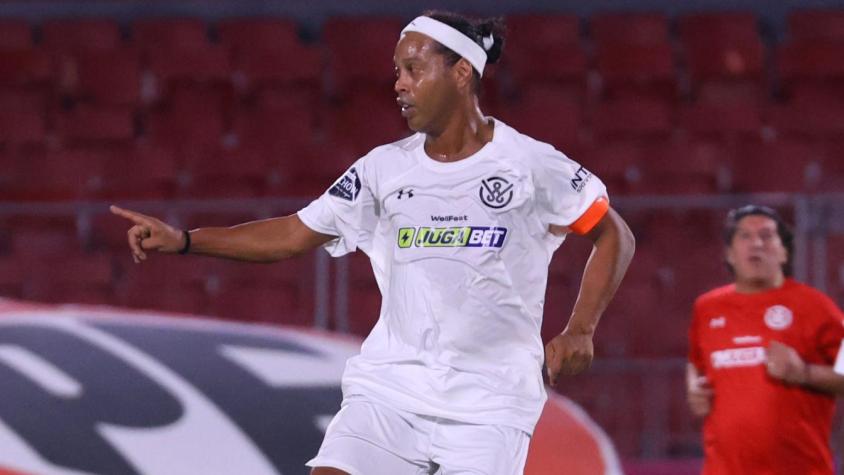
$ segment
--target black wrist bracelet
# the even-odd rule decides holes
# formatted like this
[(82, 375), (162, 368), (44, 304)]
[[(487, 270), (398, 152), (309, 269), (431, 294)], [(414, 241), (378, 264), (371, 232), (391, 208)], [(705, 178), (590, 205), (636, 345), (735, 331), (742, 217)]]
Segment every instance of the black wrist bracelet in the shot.
[(180, 250), (177, 253), (183, 255), (188, 253), (190, 249), (191, 243), (191, 239), (189, 231), (185, 230), (182, 230), (183, 234), (185, 238), (185, 243), (184, 247)]

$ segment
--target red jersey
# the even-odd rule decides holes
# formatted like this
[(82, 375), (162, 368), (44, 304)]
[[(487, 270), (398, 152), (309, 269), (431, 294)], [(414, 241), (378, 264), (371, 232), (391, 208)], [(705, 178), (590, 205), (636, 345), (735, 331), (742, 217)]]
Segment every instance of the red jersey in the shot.
[(708, 377), (714, 391), (712, 407), (704, 423), (705, 475), (738, 474), (771, 475), (833, 475), (833, 464), (829, 443), (835, 400), (834, 396), (795, 386), (790, 386), (769, 377), (766, 372), (766, 349), (770, 341), (778, 341), (791, 347), (808, 363), (833, 366), (844, 335), (844, 315), (829, 298), (817, 290), (787, 278), (783, 287), (755, 294), (741, 294), (731, 285), (712, 290), (696, 299), (690, 334), (690, 360), (702, 375)]

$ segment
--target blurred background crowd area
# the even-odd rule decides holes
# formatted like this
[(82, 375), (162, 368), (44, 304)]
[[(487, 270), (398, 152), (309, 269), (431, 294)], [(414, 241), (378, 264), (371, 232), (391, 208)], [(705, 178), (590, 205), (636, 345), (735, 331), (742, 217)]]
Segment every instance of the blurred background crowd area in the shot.
[[(394, 98), (392, 53), (400, 30), (412, 15), (330, 16), (318, 23), (277, 16), (203, 18), (200, 14), (162, 17), (81, 15), (72, 14), (47, 18), (0, 16), (0, 296), (44, 302), (108, 304), (241, 320), (312, 326), (365, 336), (377, 318), (381, 299), (365, 255), (333, 260), (319, 252), (276, 265), (246, 265), (192, 257), (156, 256), (139, 266), (132, 263), (126, 244), (126, 223), (106, 212), (110, 201), (156, 215), (180, 227), (227, 225), (294, 212), (330, 185), (357, 158), (375, 146), (409, 135)], [(795, 275), (844, 302), (844, 155), (844, 7), (834, 9), (794, 9), (775, 22), (756, 10), (671, 13), (600, 11), (584, 14), (519, 11), (506, 16), (509, 31), (503, 60), (484, 76), (481, 109), (529, 135), (550, 142), (606, 181), (613, 203), (630, 223), (638, 239), (637, 256), (597, 335), (598, 362), (590, 374), (562, 381), (559, 390), (583, 405), (610, 435), (624, 458), (700, 455), (699, 429), (686, 411), (682, 380), (691, 303), (699, 293), (731, 280), (722, 261), (721, 225), (727, 209), (751, 201), (778, 207), (796, 227)], [(564, 327), (591, 243), (572, 237), (555, 256), (550, 269), (543, 336), (546, 340)]]

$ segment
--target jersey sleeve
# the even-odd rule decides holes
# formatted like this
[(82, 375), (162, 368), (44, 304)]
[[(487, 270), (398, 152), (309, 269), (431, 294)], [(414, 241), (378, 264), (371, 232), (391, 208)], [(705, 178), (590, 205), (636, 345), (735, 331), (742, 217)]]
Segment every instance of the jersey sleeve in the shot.
[(581, 165), (548, 145), (539, 152), (535, 161), (534, 178), (540, 219), (547, 225), (565, 226), (578, 234), (584, 234), (590, 231), (603, 217), (609, 209), (609, 203), (606, 187), (600, 179)]
[[(834, 302), (825, 295), (821, 294), (821, 311), (823, 314), (823, 321), (818, 329), (816, 336), (816, 347), (820, 355), (824, 362), (831, 365), (836, 363), (844, 340), (844, 313), (838, 308)], [(836, 372), (839, 366), (836, 364)], [(844, 372), (844, 367), (840, 369)]]
[(367, 242), (370, 242), (378, 220), (376, 201), (371, 186), (367, 179), (364, 159), (360, 159), (351, 167), (323, 194), (304, 208), (298, 211), (297, 215), (306, 226), (321, 233), (338, 237), (323, 246), (334, 258), (353, 252)]

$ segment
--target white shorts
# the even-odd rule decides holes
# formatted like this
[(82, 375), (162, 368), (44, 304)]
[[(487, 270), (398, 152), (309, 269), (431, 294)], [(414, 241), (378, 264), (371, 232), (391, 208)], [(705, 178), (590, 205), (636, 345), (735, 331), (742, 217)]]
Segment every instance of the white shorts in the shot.
[(470, 424), (441, 418), (425, 416), (394, 409), (368, 400), (356, 398), (347, 400), (329, 425), (318, 455), (305, 465), (312, 467), (329, 467), (342, 470), (352, 475), (523, 475), (531, 436), (519, 429), (503, 426)]

